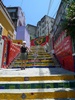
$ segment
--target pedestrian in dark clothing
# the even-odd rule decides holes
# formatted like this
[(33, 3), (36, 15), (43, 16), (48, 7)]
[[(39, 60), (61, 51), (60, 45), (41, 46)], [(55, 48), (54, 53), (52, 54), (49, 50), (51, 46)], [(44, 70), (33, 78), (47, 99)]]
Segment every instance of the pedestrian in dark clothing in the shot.
[(28, 58), (28, 50), (29, 50), (27, 46), (26, 45), (26, 41), (23, 41), (23, 43), (20, 49), (21, 53), (21, 57), (20, 55), (21, 61), (21, 70), (23, 66), (25, 69), (26, 65), (26, 61)]

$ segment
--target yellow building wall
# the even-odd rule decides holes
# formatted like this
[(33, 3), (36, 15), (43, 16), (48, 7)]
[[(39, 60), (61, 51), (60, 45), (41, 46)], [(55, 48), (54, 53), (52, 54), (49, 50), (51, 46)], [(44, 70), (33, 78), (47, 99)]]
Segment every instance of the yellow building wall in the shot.
[(17, 43), (22, 44), (22, 40), (13, 40), (13, 43), (19, 44)]
[(8, 36), (8, 32), (4, 27), (2, 35), (7, 36)]
[(11, 20), (8, 21), (6, 18), (5, 14), (1, 11), (0, 12), (0, 22), (4, 28), (3, 30), (3, 34), (2, 35), (8, 36), (9, 32), (9, 30), (12, 34), (12, 38), (13, 40), (14, 30), (16, 28), (12, 28), (15, 26), (12, 27), (9, 22)]

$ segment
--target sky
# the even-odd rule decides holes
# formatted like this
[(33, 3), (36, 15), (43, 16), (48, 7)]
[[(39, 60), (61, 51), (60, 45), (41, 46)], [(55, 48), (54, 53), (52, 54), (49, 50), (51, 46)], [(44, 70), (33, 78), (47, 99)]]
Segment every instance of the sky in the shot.
[[(5, 6), (8, 7), (14, 7), (18, 6), (16, 7), (20, 6), (21, 7), (23, 12), (24, 12), (25, 18), (25, 23), (27, 24), (31, 24), (35, 26), (36, 26), (38, 21), (40, 21), (43, 16), (46, 15), (51, 16), (49, 17), (55, 18), (55, 16), (57, 12), (59, 5), (61, 1), (62, 0), (2, 0)], [(48, 11), (49, 8), (49, 13)], [(49, 6), (50, 4), (50, 8)]]

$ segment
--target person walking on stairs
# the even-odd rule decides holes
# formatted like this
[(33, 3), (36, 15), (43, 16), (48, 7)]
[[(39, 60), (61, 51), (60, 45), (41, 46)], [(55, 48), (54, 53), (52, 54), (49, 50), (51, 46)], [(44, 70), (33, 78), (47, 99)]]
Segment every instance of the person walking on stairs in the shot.
[(28, 58), (28, 51), (29, 49), (26, 45), (26, 41), (23, 41), (22, 45), (20, 49), (21, 55), (20, 54), (21, 64), (21, 70), (24, 66), (25, 69), (26, 65), (26, 61)]

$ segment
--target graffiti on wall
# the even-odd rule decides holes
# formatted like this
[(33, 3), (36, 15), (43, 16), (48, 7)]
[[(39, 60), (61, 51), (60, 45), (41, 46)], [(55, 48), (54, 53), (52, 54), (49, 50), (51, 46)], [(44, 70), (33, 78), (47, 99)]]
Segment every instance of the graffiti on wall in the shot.
[(42, 46), (49, 42), (49, 36), (44, 36), (42, 37), (41, 37), (31, 40), (31, 46), (39, 45), (43, 45)]
[[(65, 32), (62, 33), (54, 44), (54, 50), (57, 57), (58, 58), (62, 66), (66, 69), (70, 70), (70, 71), (74, 71), (74, 61), (73, 61), (73, 56), (72, 56), (72, 42), (71, 42), (71, 39), (70, 36), (64, 37), (65, 36)], [(63, 38), (64, 37), (64, 38)]]

